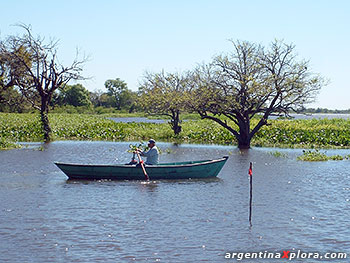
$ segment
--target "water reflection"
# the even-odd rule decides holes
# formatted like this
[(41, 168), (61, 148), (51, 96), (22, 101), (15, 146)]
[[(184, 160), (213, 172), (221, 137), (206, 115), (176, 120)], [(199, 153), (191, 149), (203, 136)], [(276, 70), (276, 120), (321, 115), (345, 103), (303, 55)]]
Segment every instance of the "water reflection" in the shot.
[[(226, 262), (224, 256), (227, 251), (281, 251), (287, 249), (301, 249), (305, 251), (346, 251), (349, 246), (350, 227), (349, 223), (350, 183), (349, 161), (307, 163), (295, 160), (302, 150), (257, 148), (241, 151), (232, 146), (178, 145), (159, 143), (159, 148), (172, 150), (160, 156), (162, 162), (211, 159), (229, 155), (229, 159), (217, 178), (194, 180), (168, 180), (145, 183), (141, 181), (84, 181), (70, 180), (54, 165), (53, 161), (84, 163), (123, 163), (129, 161), (130, 156), (127, 152), (130, 143), (96, 142), (66, 142), (47, 143), (41, 150), (30, 148), (0, 152), (0, 197), (2, 201), (0, 207), (0, 262), (59, 262), (117, 262), (130, 261), (191, 262), (197, 261)], [(248, 167), (253, 162), (254, 189), (253, 196), (253, 228), (249, 227), (248, 217), (249, 189)], [(329, 150), (329, 154), (350, 155), (350, 150)], [(285, 154), (280, 157), (270, 154), (277, 150)]]

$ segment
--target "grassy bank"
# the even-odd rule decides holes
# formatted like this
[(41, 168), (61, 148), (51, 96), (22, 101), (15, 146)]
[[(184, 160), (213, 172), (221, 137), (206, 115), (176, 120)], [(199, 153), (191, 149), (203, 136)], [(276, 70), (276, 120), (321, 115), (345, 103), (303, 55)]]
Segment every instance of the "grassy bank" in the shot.
[[(236, 145), (235, 138), (226, 130), (222, 128), (217, 124), (208, 120), (191, 120), (182, 123), (183, 132), (177, 136), (174, 135), (168, 124), (138, 123), (117, 123), (99, 115), (71, 114), (56, 114), (49, 114), (54, 140), (100, 140), (123, 141), (135, 141), (146, 140), (151, 137), (159, 141), (215, 144)], [(350, 148), (350, 120), (333, 119), (329, 120), (270, 120), (271, 125), (263, 128), (257, 133), (252, 142), (252, 146), (277, 147), (302, 148)], [(40, 121), (38, 114), (14, 114), (0, 113), (0, 137), (3, 145), (7, 143), (33, 141), (42, 141)], [(251, 125), (255, 125), (255, 120), (253, 120)]]

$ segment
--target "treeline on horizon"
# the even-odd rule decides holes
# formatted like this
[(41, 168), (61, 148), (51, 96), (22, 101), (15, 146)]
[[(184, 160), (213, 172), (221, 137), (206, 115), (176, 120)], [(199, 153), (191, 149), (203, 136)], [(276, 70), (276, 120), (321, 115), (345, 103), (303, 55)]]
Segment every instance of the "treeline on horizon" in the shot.
[[(143, 110), (137, 106), (138, 92), (132, 91), (128, 88), (126, 83), (118, 78), (114, 80), (110, 79), (105, 82), (105, 91), (99, 90), (92, 92), (87, 90), (82, 84), (68, 85), (57, 90), (56, 90), (50, 103), (51, 113), (94, 113), (98, 114), (120, 112), (127, 112), (131, 113), (137, 111), (139, 112)], [(23, 113), (34, 112), (35, 110), (29, 102), (22, 97), (20, 92), (17, 89), (13, 88), (2, 92), (1, 97), (4, 98), (0, 104), (0, 112), (13, 113)]]
[[(105, 81), (105, 91), (101, 90), (102, 89), (92, 92), (87, 90), (82, 84), (68, 85), (56, 91), (50, 105), (52, 113), (85, 113), (104, 114), (120, 112), (130, 113), (137, 112), (144, 112), (144, 109), (137, 103), (140, 98), (140, 91), (133, 91), (128, 88), (126, 82), (118, 78), (112, 80), (110, 79)], [(7, 101), (11, 100), (11, 103), (0, 102), (0, 112), (13, 113), (26, 113), (35, 111), (30, 103), (22, 98), (19, 92), (14, 88), (0, 95), (4, 98), (7, 98)], [(344, 110), (321, 108), (305, 108), (295, 113), (301, 114), (350, 114), (350, 109)]]
[(350, 114), (350, 109), (345, 110), (341, 110), (335, 109), (335, 110), (324, 108), (306, 108), (298, 112), (298, 113), (305, 114), (318, 114), (322, 113), (327, 114)]
[[(297, 57), (294, 44), (275, 39), (267, 47), (247, 41), (231, 40), (233, 51), (214, 56), (211, 62), (199, 64), (193, 69), (183, 72), (146, 72), (137, 92), (129, 89), (124, 81), (118, 78), (105, 81), (106, 92), (89, 92), (82, 84), (68, 85), (74, 81), (78, 83), (87, 79), (82, 75), (83, 65), (88, 61), (85, 56), (81, 57), (77, 54), (70, 66), (61, 65), (56, 58), (57, 42), (45, 43), (45, 37), (34, 37), (30, 26), (22, 24), (19, 25), (25, 32), (23, 36), (11, 35), (0, 41), (0, 93), (1, 111), (14, 112), (31, 112), (33, 107), (40, 112), (40, 121), (42, 125), (43, 141), (48, 142), (52, 140), (53, 131), (49, 119), (49, 112), (90, 113), (140, 112), (158, 115), (168, 116), (170, 126), (176, 136), (181, 135), (183, 113), (194, 113), (203, 120), (209, 120), (219, 125), (232, 135), (241, 149), (248, 149), (253, 138), (263, 127), (269, 125), (269, 116), (285, 116), (305, 110), (306, 106), (314, 101), (321, 88), (327, 85), (328, 81), (321, 75), (310, 70), (308, 61)], [(256, 124), (250, 121), (257, 118)]]

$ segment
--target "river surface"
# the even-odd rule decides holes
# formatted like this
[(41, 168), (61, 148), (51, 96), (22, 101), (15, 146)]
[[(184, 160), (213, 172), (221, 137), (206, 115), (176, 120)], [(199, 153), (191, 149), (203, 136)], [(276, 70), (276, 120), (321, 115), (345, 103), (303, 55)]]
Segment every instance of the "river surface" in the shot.
[(165, 123), (169, 121), (162, 119), (149, 119), (145, 117), (109, 117), (106, 119), (108, 119), (112, 120), (116, 122), (129, 123), (133, 122), (140, 123), (140, 122), (145, 123)]
[[(350, 114), (307, 114), (309, 115), (301, 114), (291, 114), (292, 119), (350, 119)], [(147, 123), (165, 123), (169, 122), (169, 120), (159, 119), (149, 119), (145, 117), (110, 117), (106, 119), (108, 119), (112, 120), (116, 122), (129, 123), (133, 122), (140, 123), (140, 122)], [(279, 117), (277, 116), (271, 116), (268, 118), (272, 119), (276, 119)]]
[[(291, 114), (292, 119), (350, 119), (350, 114), (323, 114), (318, 113), (314, 114)], [(276, 116), (272, 116), (268, 118), (272, 118), (271, 119), (277, 118)]]
[[(158, 143), (163, 152), (159, 159), (163, 162), (208, 159), (229, 155), (229, 159), (216, 179), (202, 180), (158, 181), (147, 184), (141, 181), (68, 181), (66, 176), (54, 165), (53, 161), (81, 163), (125, 163), (130, 160), (129, 143), (56, 141), (47, 145), (27, 144), (28, 148), (0, 152), (0, 262), (20, 263), (25, 262), (182, 262), (240, 262), (235, 259), (224, 259), (227, 252), (273, 252), (280, 253), (284, 251), (316, 253), (341, 252), (347, 253), (347, 260), (323, 260), (322, 262), (350, 262), (350, 161), (307, 162), (297, 161), (296, 158), (303, 150), (256, 148), (242, 152), (232, 146), (177, 145)], [(252, 227), (248, 223), (249, 187), (248, 167), (253, 162), (253, 202)], [(278, 259), (246, 259), (241, 262), (290, 262)], [(328, 150), (327, 154), (350, 155), (350, 150)], [(313, 259), (296, 259), (291, 262), (321, 262)], [(277, 150), (281, 153), (282, 157), (272, 154)]]

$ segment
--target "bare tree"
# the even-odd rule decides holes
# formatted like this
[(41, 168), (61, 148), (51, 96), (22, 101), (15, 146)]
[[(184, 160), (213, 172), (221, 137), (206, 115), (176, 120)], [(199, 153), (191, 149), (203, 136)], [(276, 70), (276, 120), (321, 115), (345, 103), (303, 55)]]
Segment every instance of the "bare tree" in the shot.
[(71, 80), (79, 80), (86, 79), (81, 75), (82, 67), (87, 60), (86, 56), (79, 60), (78, 52), (70, 66), (64, 66), (60, 64), (57, 58), (57, 51), (58, 41), (53, 40), (46, 42), (44, 38), (39, 36), (37, 37), (33, 36), (31, 27), (20, 23), (19, 27), (25, 30), (24, 36), (10, 36), (5, 40), (0, 42), (0, 60), (5, 60), (7, 68), (5, 77), (8, 81), (8, 85), (16, 86), (27, 101), (29, 101), (34, 108), (40, 111), (41, 119), (43, 130), (44, 139), (47, 143), (51, 138), (51, 130), (48, 117), (49, 105), (54, 93), (58, 88), (63, 87)]
[(170, 125), (176, 135), (180, 133), (182, 129), (181, 125), (180, 114), (185, 109), (185, 98), (184, 94), (187, 88), (188, 80), (186, 74), (174, 73), (166, 73), (163, 71), (160, 73), (146, 73), (140, 88), (141, 94), (139, 104), (149, 113), (158, 114), (168, 116), (171, 118)]
[[(202, 65), (195, 70), (192, 75), (192, 95), (189, 104), (191, 108), (199, 113), (203, 119), (211, 119), (230, 131), (237, 139), (239, 148), (249, 148), (251, 140), (261, 127), (268, 124), (268, 118), (273, 114), (289, 114), (289, 112), (297, 110), (313, 100), (322, 86), (326, 84), (322, 78), (308, 70), (308, 61), (298, 61), (294, 51), (295, 47), (276, 40), (271, 45), (268, 51), (259, 45), (248, 42), (232, 42), (235, 50), (230, 54), (215, 57), (210, 65)], [(254, 116), (260, 119), (255, 126), (251, 128), (251, 120)]]

